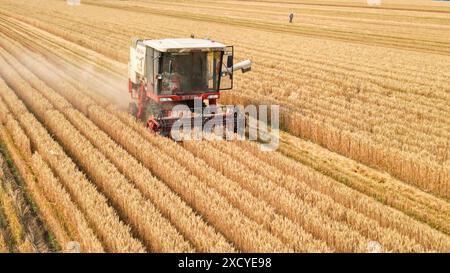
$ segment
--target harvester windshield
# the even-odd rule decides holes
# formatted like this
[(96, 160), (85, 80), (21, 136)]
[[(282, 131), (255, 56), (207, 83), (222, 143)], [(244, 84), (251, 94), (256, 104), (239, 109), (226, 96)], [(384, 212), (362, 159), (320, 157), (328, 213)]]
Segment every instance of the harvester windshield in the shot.
[(208, 92), (217, 92), (219, 88), (223, 51), (200, 52), (172, 53), (165, 53), (162, 57), (162, 83), (159, 94), (162, 95), (184, 95)]

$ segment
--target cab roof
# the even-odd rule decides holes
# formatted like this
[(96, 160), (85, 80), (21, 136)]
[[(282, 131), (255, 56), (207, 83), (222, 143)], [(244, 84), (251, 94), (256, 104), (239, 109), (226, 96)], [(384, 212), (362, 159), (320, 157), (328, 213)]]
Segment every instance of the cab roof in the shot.
[(226, 47), (226, 45), (211, 40), (205, 39), (183, 38), (175, 38), (171, 39), (149, 40), (144, 40), (143, 43), (145, 45), (153, 48), (158, 51), (163, 52), (180, 52), (194, 50), (204, 50), (208, 51), (213, 50), (218, 50), (222, 49)]

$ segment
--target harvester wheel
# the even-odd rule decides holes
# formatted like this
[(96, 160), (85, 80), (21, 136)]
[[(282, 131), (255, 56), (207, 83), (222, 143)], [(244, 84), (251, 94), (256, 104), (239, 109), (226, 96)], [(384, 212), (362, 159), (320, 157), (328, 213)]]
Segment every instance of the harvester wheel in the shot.
[(159, 125), (157, 121), (156, 120), (152, 114), (147, 121), (146, 124), (146, 125), (149, 131), (156, 134), (159, 127)]

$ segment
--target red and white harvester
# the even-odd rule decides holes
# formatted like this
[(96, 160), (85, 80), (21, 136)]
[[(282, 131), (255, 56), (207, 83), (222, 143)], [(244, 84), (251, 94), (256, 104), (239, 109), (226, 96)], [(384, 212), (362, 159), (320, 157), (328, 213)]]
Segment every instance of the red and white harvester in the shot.
[[(233, 65), (233, 46), (229, 46), (207, 39), (177, 38), (175, 39), (147, 40), (141, 39), (133, 39), (130, 51), (129, 74), (129, 92), (133, 100), (130, 104), (129, 109), (130, 113), (138, 119), (143, 121), (151, 131), (164, 135), (169, 135), (173, 125), (181, 116), (172, 111), (173, 107), (182, 104), (187, 106), (193, 114), (188, 116), (184, 115), (180, 118), (191, 118), (194, 114), (194, 106), (200, 102), (203, 109), (208, 106), (216, 106), (221, 91), (233, 89), (233, 72), (241, 69), (243, 73), (251, 70), (251, 61), (247, 60)], [(224, 111), (219, 111), (201, 116), (203, 123), (217, 115), (223, 116), (223, 121), (237, 120), (237, 114)], [(234, 118), (229, 117), (234, 114)], [(237, 128), (235, 123), (233, 128)]]

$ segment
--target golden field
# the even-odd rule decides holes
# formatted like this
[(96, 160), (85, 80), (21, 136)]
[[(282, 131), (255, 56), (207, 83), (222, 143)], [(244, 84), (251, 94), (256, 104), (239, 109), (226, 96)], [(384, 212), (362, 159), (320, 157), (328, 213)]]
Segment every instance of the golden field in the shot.
[[(368, 252), (372, 243), (377, 241), (383, 252), (450, 252), (450, 3), (416, 0), (382, 1), (380, 6), (368, 6), (366, 1), (349, 0), (305, 1), (82, 1), (80, 6), (70, 6), (64, 1), (0, 0), (0, 171), (0, 252), (30, 252), (69, 251), (75, 241), (83, 252)], [(258, 143), (246, 141), (209, 141), (176, 143), (167, 138), (151, 134), (122, 109), (127, 105), (127, 64), (131, 37), (153, 38), (188, 37), (192, 34), (233, 45), (238, 59), (250, 58), (253, 62), (252, 73), (236, 76), (234, 89), (221, 98), (222, 104), (280, 104), (282, 133), (279, 149), (274, 152), (261, 152)], [(286, 18), (291, 11), (296, 14), (291, 25)]]

